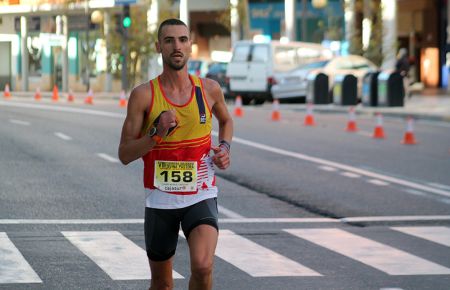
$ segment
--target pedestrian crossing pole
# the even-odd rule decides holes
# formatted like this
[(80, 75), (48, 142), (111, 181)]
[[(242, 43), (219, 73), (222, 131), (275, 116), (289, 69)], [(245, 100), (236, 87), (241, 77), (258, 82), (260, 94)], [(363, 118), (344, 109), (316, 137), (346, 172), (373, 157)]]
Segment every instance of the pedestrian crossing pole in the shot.
[(122, 88), (125, 92), (128, 90), (128, 74), (127, 76), (128, 69), (127, 67), (128, 49), (129, 27), (131, 26), (130, 6), (128, 4), (123, 6), (121, 26), (123, 42), (122, 40), (122, 70), (121, 74)]

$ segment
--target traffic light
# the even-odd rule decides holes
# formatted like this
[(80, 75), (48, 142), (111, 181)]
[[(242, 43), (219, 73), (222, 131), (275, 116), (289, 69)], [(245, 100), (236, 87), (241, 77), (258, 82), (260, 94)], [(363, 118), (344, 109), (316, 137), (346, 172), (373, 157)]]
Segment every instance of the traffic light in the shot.
[(122, 26), (124, 29), (128, 29), (131, 25), (132, 21), (131, 22), (130, 9), (129, 5), (124, 5), (123, 10), (122, 22)]

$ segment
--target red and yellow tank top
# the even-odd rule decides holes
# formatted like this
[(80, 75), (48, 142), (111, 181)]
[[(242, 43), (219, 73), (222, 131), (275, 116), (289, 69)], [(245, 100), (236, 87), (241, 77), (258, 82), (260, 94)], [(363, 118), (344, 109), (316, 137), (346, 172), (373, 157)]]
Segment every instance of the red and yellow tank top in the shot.
[(177, 127), (166, 136), (161, 143), (157, 145), (143, 157), (144, 165), (144, 187), (149, 190), (178, 195), (188, 195), (197, 194), (201, 191), (212, 191), (217, 194), (215, 183), (214, 168), (210, 156), (211, 144), (212, 114), (207, 102), (201, 79), (190, 74), (190, 79), (193, 86), (190, 99), (183, 105), (174, 104), (166, 97), (158, 77), (150, 81), (152, 93), (152, 100), (141, 134), (146, 134), (163, 111), (175, 109), (177, 119)]

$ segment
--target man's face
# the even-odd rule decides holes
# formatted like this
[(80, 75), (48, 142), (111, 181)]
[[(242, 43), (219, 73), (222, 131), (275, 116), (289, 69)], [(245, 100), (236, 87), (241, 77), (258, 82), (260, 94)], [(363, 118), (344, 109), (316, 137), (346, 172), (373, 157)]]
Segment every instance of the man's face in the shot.
[(182, 69), (186, 64), (190, 55), (191, 51), (191, 42), (189, 38), (189, 31), (185, 26), (181, 25), (167, 25), (162, 28), (161, 32), (161, 36), (156, 46), (158, 52), (162, 54), (163, 62), (171, 68), (178, 71)]

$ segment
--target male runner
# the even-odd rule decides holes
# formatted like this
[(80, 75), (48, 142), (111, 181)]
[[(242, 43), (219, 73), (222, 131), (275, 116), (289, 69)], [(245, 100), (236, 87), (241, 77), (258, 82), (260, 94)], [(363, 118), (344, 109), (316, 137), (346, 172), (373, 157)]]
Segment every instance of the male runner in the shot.
[[(227, 109), (222, 91), (218, 83), (209, 79), (202, 79), (188, 74), (186, 64), (191, 52), (191, 43), (188, 27), (179, 19), (168, 19), (161, 23), (158, 32), (157, 52), (162, 54), (163, 64), (163, 73), (156, 78), (133, 89), (130, 96), (126, 118), (123, 125), (118, 157), (124, 165), (142, 157), (144, 162), (144, 185), (146, 194), (145, 227), (146, 248), (151, 270), (151, 289), (173, 289), (172, 268), (173, 257), (176, 249), (180, 223), (189, 246), (191, 266), (191, 276), (189, 282), (189, 289), (212, 289), (212, 275), (214, 254), (218, 238), (217, 188), (214, 173), (214, 165), (221, 169), (226, 169), (230, 164), (230, 144), (233, 132), (233, 122)], [(217, 118), (219, 126), (219, 146), (213, 146), (211, 141), (212, 113)], [(211, 149), (214, 154), (210, 156)]]

